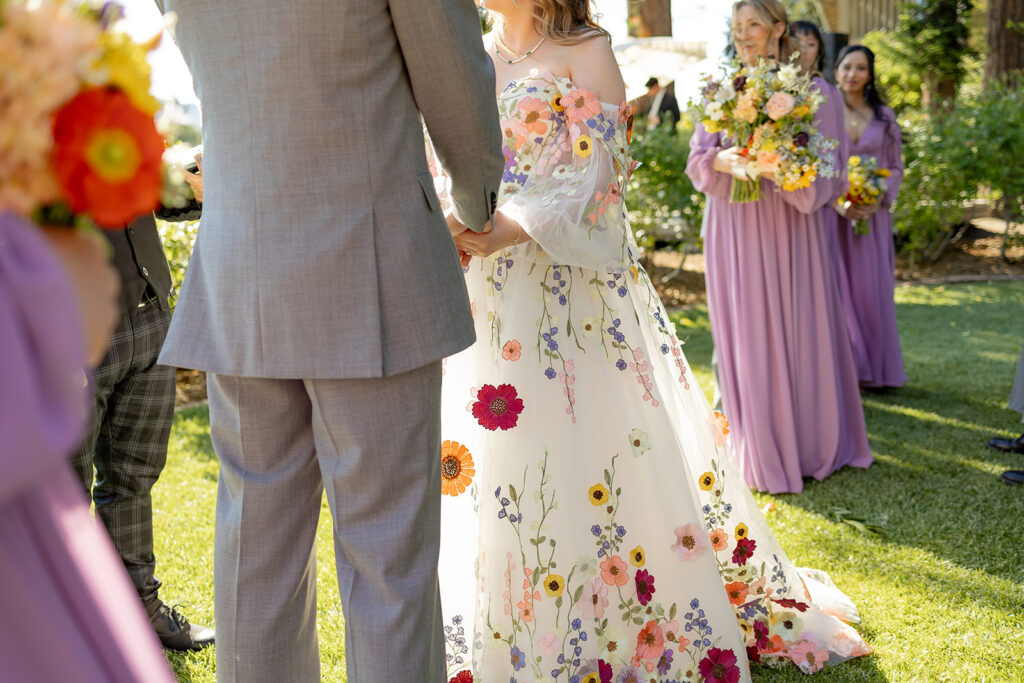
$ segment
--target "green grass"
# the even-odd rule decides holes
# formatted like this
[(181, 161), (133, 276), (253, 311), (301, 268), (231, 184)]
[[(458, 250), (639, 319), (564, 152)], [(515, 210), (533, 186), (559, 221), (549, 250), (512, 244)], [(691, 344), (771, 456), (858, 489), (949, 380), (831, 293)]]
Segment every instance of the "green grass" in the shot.
[[(858, 606), (863, 618), (860, 630), (876, 650), (874, 655), (824, 671), (810, 680), (821, 682), (905, 681), (1004, 682), (1024, 680), (1024, 490), (1001, 483), (997, 477), (1004, 468), (1024, 468), (1024, 457), (986, 449), (985, 443), (991, 435), (1018, 436), (1021, 416), (1005, 408), (1023, 337), (1024, 282), (904, 288), (897, 291), (898, 314), (909, 381), (905, 388), (864, 397), (870, 441), (877, 463), (868, 470), (844, 470), (821, 482), (810, 482), (800, 495), (758, 496), (762, 504), (775, 503), (767, 519), (795, 563), (825, 569)], [(163, 598), (188, 605), (183, 611), (196, 622), (212, 621), (212, 544), (217, 465), (209, 443), (207, 409), (193, 408), (177, 414), (168, 467), (156, 488), (158, 576), (164, 581)], [(319, 535), (319, 623), (323, 681), (345, 681), (343, 627), (334, 575), (330, 523), (323, 523)], [(673, 315), (695, 373), (710, 398), (710, 333), (706, 309), (697, 308)], [(170, 657), (181, 681), (214, 681), (213, 652)], [(793, 667), (777, 670), (754, 666), (754, 680), (776, 683), (809, 680)], [(860, 530), (836, 518), (836, 509), (847, 509), (846, 516), (884, 527), (884, 536)]]

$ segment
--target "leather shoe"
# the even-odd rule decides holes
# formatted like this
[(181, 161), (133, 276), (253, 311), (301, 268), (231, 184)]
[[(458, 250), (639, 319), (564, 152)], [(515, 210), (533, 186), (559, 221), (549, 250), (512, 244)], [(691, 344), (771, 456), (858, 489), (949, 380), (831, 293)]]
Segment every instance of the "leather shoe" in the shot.
[(1007, 470), (1002, 473), (1001, 480), (1009, 484), (1019, 485), (1024, 484), (1024, 470)]
[(180, 651), (197, 651), (214, 643), (215, 637), (215, 630), (207, 626), (190, 624), (188, 620), (173, 607), (169, 607), (158, 599), (147, 605), (147, 611), (151, 622), (164, 648), (169, 650)]
[(1024, 433), (1019, 437), (1014, 439), (1000, 438), (998, 437), (990, 439), (987, 444), (990, 447), (1001, 451), (1008, 452), (1019, 453), (1024, 454)]

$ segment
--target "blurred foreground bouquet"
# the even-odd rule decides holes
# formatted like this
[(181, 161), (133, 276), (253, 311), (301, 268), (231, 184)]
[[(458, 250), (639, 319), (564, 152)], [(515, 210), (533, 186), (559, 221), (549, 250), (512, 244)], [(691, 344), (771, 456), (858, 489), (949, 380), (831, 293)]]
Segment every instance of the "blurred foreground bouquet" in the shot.
[[(877, 159), (868, 155), (863, 157), (854, 155), (849, 158), (848, 165), (849, 186), (846, 194), (837, 201), (845, 206), (858, 205), (871, 206), (877, 204), (888, 189), (887, 179), (891, 174), (888, 169), (878, 167)], [(853, 229), (855, 234), (866, 235), (870, 233), (870, 225), (869, 220), (853, 220)]]
[(150, 69), (145, 56), (159, 41), (159, 34), (146, 44), (137, 44), (115, 27), (123, 12), (116, 3), (99, 4), (61, 0), (0, 0), (0, 210), (16, 213), (48, 226), (80, 226), (94, 223), (106, 228), (117, 228), (158, 205), (166, 175), (162, 168), (163, 140), (153, 121), (159, 102), (150, 95)]
[(760, 59), (755, 67), (732, 64), (731, 72), (718, 79), (706, 75), (702, 102), (696, 107), (698, 118), (710, 133), (722, 132), (749, 162), (744, 165), (748, 180), (733, 179), (731, 198), (733, 203), (755, 201), (760, 198), (759, 177), (763, 174), (774, 174), (782, 191), (792, 191), (807, 187), (819, 176), (831, 178), (838, 174), (830, 151), (839, 144), (819, 133), (814, 126), (814, 116), (824, 99), (813, 85), (810, 75), (802, 71), (796, 63), (780, 64)]

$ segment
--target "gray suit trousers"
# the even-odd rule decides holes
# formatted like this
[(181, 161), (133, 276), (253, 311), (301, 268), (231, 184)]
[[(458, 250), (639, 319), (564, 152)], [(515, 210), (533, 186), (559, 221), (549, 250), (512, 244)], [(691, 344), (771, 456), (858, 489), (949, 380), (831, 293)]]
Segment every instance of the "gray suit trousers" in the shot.
[(1022, 414), (1022, 422), (1024, 422), (1024, 348), (1022, 348), (1021, 358), (1018, 364), (1014, 383), (1012, 387), (1008, 407)]
[(215, 544), (215, 601), (217, 636), (217, 673), (220, 683), (306, 683), (320, 680), (316, 619), (315, 533), (324, 489), (332, 512), (338, 581), (345, 620), (348, 683), (412, 682), (445, 683), (443, 632), (437, 574), (440, 528), (440, 403), (441, 371), (439, 362), (386, 378), (295, 380), (209, 375), (211, 434), (220, 465)]

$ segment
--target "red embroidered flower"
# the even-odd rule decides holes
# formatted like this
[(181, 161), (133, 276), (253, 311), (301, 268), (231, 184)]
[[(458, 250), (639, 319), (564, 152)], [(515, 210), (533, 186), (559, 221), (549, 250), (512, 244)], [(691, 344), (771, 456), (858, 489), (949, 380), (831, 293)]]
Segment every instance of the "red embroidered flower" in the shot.
[(773, 601), (785, 607), (795, 609), (800, 612), (804, 612), (809, 608), (808, 604), (793, 599), (785, 598), (780, 599), (773, 599)]
[(638, 602), (645, 607), (650, 601), (655, 591), (654, 578), (647, 570), (639, 570), (635, 577), (635, 582)]
[(739, 566), (745, 565), (748, 559), (753, 556), (754, 551), (756, 547), (756, 542), (748, 538), (743, 538), (738, 541), (732, 557), (732, 561)]
[(601, 682), (602, 683), (611, 683), (613, 674), (613, 670), (610, 664), (606, 663), (603, 659), (598, 659), (598, 670)]
[(465, 670), (460, 672), (450, 679), (448, 683), (473, 683), (474, 680), (471, 671)]
[(63, 197), (74, 212), (87, 214), (99, 225), (109, 228), (119, 228), (136, 217), (152, 210), (158, 205), (162, 183), (161, 164), (164, 142), (157, 131), (152, 117), (135, 107), (127, 95), (119, 90), (107, 88), (96, 88), (82, 92), (65, 105), (56, 115), (53, 126), (54, 143), (53, 166)]
[(477, 394), (477, 400), (472, 407), (473, 416), (477, 419), (480, 425), (489, 430), (494, 431), (498, 429), (507, 430), (516, 426), (520, 414), (523, 410), (524, 405), (522, 399), (518, 398), (516, 390), (511, 384), (501, 384), (497, 388), (492, 385), (484, 384)]
[(739, 683), (740, 671), (736, 665), (737, 657), (732, 651), (718, 648), (711, 648), (706, 656), (699, 664), (698, 669), (705, 683)]

